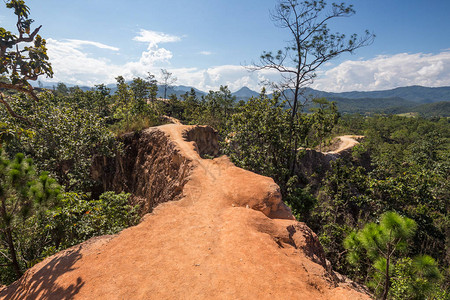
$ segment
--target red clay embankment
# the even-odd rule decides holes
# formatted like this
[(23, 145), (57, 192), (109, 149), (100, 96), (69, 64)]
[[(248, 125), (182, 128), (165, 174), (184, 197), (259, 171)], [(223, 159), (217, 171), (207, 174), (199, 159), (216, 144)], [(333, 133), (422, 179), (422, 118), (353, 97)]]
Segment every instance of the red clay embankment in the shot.
[[(204, 127), (173, 125), (166, 125), (145, 130), (139, 140), (151, 140), (156, 134), (168, 153), (153, 153), (150, 149), (157, 149), (158, 145), (149, 146), (143, 153), (135, 152), (140, 162), (123, 167), (118, 173), (132, 172), (135, 180), (129, 182), (129, 189), (141, 192), (140, 199), (160, 203), (156, 197), (168, 197), (173, 194), (180, 200), (161, 203), (136, 226), (129, 228), (114, 236), (95, 238), (50, 257), (28, 270), (22, 278), (0, 292), (0, 299), (309, 299), (371, 299), (367, 295), (350, 288), (351, 283), (340, 283), (327, 264), (321, 247), (315, 234), (305, 225), (294, 220), (289, 210), (282, 202), (278, 186), (271, 179), (237, 168), (225, 157), (203, 160), (199, 154), (214, 153), (214, 148), (202, 132), (210, 132)], [(156, 191), (157, 187), (152, 180), (157, 180), (172, 192)], [(140, 182), (144, 177), (149, 186), (143, 186)], [(148, 174), (150, 169), (161, 174)], [(147, 161), (153, 162), (143, 167)]]

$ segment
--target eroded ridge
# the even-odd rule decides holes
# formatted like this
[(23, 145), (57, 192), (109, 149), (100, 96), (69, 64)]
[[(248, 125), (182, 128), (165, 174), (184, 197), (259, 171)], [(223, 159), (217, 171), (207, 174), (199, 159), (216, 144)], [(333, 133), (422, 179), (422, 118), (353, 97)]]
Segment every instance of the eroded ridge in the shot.
[[(79, 244), (69, 252), (61, 252), (34, 266), (18, 281), (0, 292), (0, 297), (4, 299), (37, 299), (42, 298), (69, 299), (369, 299), (368, 295), (357, 291), (351, 282), (340, 282), (327, 261), (316, 235), (304, 224), (296, 221), (281, 199), (279, 189), (272, 179), (237, 168), (225, 156), (217, 157), (212, 140), (215, 132), (207, 127), (165, 125), (144, 131), (136, 142), (136, 161), (130, 161), (117, 176), (125, 176), (126, 172), (136, 178), (125, 182), (128, 188), (136, 186), (142, 189), (160, 189), (154, 182), (163, 181), (165, 188), (158, 192), (141, 193), (144, 202), (161, 203), (149, 213), (139, 225), (126, 229), (114, 237), (98, 238), (89, 248)], [(184, 181), (176, 201), (159, 201), (158, 197), (175, 186), (176, 178)], [(159, 143), (166, 145), (146, 145), (145, 141)], [(145, 187), (136, 181), (146, 182), (151, 188)], [(201, 158), (204, 153), (210, 153), (208, 159)], [(166, 169), (171, 163), (175, 164), (171, 171)], [(166, 153), (162, 154), (155, 149), (165, 149)], [(186, 172), (182, 176), (171, 172)], [(152, 171), (162, 174), (146, 174)], [(132, 175), (127, 168), (133, 168)]]

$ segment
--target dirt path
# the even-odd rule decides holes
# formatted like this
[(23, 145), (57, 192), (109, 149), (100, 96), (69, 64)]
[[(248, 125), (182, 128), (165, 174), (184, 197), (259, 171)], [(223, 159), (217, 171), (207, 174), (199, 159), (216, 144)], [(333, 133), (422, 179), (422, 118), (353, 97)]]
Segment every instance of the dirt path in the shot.
[(340, 140), (340, 142), (336, 150), (326, 152), (326, 153), (331, 154), (338, 154), (353, 147), (357, 144), (359, 144), (359, 140), (363, 138), (364, 138), (364, 136), (356, 135), (345, 135), (343, 136), (339, 136), (335, 138)]
[[(323, 267), (307, 258), (301, 244), (303, 233), (294, 230), (300, 226), (281, 202), (278, 187), (271, 179), (237, 168), (224, 157), (211, 160), (201, 159), (195, 150), (193, 142), (183, 141), (182, 132), (189, 126), (165, 125), (158, 128), (166, 133), (177, 145), (180, 152), (193, 161), (194, 169), (183, 191), (183, 198), (179, 201), (161, 204), (138, 225), (123, 231), (117, 236), (99, 238), (77, 246), (49, 258), (29, 270), (22, 279), (0, 292), (0, 298), (7, 299), (231, 299), (370, 299), (366, 296), (346, 287), (336, 287)], [(281, 217), (285, 219), (270, 218), (266, 215)], [(312, 234), (305, 234), (305, 241)]]

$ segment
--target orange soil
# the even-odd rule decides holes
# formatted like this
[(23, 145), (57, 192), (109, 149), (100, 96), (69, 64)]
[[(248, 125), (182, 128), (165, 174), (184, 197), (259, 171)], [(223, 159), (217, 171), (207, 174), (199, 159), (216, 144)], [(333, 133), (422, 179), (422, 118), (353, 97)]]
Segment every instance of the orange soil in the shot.
[(326, 153), (331, 154), (337, 154), (349, 149), (353, 147), (358, 144), (359, 144), (358, 140), (363, 138), (365, 136), (353, 135), (343, 135), (345, 136), (340, 136), (336, 138), (340, 140), (336, 150), (326, 152)]
[(278, 187), (271, 179), (237, 168), (225, 156), (211, 160), (201, 159), (195, 150), (194, 143), (183, 141), (182, 132), (190, 126), (165, 125), (152, 130), (162, 130), (176, 143), (182, 154), (191, 159), (194, 168), (188, 182), (184, 187), (182, 200), (161, 204), (138, 225), (123, 231), (118, 235), (95, 238), (50, 257), (26, 272), (22, 278), (0, 292), (0, 299), (309, 299), (371, 299), (366, 295), (358, 292), (347, 286), (339, 286), (324, 268), (307, 257), (297, 234), (288, 242), (292, 234), (286, 229), (306, 227), (294, 220), (280, 199)]

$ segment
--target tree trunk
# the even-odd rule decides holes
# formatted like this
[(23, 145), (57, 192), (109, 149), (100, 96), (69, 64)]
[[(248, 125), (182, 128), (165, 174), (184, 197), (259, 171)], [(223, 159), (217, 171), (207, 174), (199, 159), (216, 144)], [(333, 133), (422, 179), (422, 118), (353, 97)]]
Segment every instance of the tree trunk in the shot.
[[(295, 134), (294, 130), (298, 107), (299, 88), (297, 85), (295, 88), (293, 105), (292, 106), (292, 113), (291, 118), (289, 144), (292, 148), (290, 150), (289, 148), (291, 158), (290, 161), (290, 176), (288, 177), (293, 177), (296, 163), (298, 142), (297, 137)], [(292, 138), (294, 138), (293, 145), (294, 143), (293, 148), (292, 145)]]
[(17, 260), (16, 250), (15, 249), (12, 237), (12, 233), (10, 227), (6, 228), (6, 234), (7, 242), (8, 246), (12, 261), (12, 265), (15, 272), (17, 276), (17, 278), (20, 278), (22, 276), (22, 272), (20, 268), (19, 264)]
[(2, 202), (1, 211), (1, 216), (3, 220), (3, 224), (6, 228), (5, 229), (6, 242), (11, 256), (12, 264), (14, 270), (17, 276), (17, 278), (21, 278), (22, 274), (17, 258), (16, 252), (13, 241), (11, 228), (6, 219), (6, 213), (7, 215), (6, 208), (5, 199), (3, 198), (1, 202)]
[[(386, 271), (385, 278), (384, 289), (381, 300), (386, 300), (387, 298), (390, 285), (390, 277), (389, 272), (390, 260), (390, 256), (388, 255), (386, 262)], [(388, 254), (390, 251), (390, 247), (388, 247)]]

